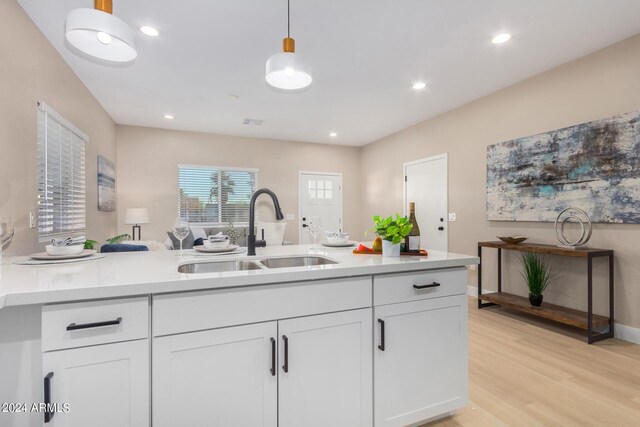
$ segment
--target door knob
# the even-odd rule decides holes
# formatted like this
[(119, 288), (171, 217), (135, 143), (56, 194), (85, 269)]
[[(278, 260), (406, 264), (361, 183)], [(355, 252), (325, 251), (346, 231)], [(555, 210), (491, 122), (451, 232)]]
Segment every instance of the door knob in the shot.
[(445, 229), (443, 228), (445, 227), (442, 226), (438, 227), (439, 232), (440, 231), (443, 231)]

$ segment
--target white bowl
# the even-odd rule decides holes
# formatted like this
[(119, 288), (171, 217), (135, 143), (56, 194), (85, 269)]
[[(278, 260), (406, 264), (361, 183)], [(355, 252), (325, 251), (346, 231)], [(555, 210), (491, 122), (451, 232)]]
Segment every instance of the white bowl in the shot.
[(347, 234), (340, 234), (342, 235), (327, 236), (327, 242), (333, 244), (338, 244), (347, 243), (349, 240), (349, 235)]
[(77, 244), (79, 245), (63, 246), (58, 246), (48, 245), (44, 248), (48, 254), (52, 256), (61, 256), (78, 255), (84, 251), (84, 244)]
[(203, 243), (205, 248), (210, 249), (222, 249), (228, 247), (230, 243), (231, 242), (227, 239), (228, 240), (214, 241), (204, 240)]

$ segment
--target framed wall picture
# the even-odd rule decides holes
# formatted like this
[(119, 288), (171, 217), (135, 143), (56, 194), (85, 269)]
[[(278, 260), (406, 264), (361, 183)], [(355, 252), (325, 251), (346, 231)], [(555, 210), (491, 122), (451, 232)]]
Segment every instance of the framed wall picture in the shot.
[(570, 207), (579, 207), (587, 213), (593, 222), (640, 224), (640, 121), (640, 112), (632, 112), (501, 143), (487, 147), (487, 219), (502, 221), (530, 221), (553, 222), (560, 211)]
[(98, 166), (98, 210), (112, 212), (116, 210), (115, 164), (103, 156), (99, 155), (97, 156)]

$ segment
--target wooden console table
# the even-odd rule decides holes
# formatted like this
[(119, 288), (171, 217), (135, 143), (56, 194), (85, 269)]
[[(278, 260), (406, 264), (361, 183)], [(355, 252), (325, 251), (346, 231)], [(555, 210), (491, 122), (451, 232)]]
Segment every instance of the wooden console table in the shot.
[[(521, 243), (517, 244), (511, 244), (500, 241), (478, 242), (478, 256), (480, 260), (478, 267), (478, 309), (498, 305), (573, 326), (587, 331), (587, 340), (589, 344), (613, 337), (614, 293), (614, 250), (596, 249), (570, 249), (549, 245)], [(581, 311), (544, 302), (541, 307), (535, 307), (530, 304), (528, 298), (502, 292), (502, 250), (507, 250), (577, 258), (583, 258), (587, 260), (587, 290), (588, 300), (586, 313)], [(609, 317), (593, 315), (593, 259), (597, 257), (608, 257), (609, 263)], [(498, 292), (482, 294), (482, 247), (489, 248), (496, 248), (498, 252)], [(608, 332), (601, 333), (594, 331), (608, 326)]]

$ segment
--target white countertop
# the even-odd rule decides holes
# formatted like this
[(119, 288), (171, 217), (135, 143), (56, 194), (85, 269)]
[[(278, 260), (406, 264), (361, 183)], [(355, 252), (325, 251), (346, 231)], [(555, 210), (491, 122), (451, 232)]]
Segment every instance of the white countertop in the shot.
[[(193, 251), (185, 251), (182, 257), (178, 251), (136, 252), (106, 254), (102, 259), (66, 264), (29, 266), (12, 264), (14, 260), (26, 258), (4, 258), (0, 271), (0, 307), (105, 298), (255, 285), (403, 272), (470, 265), (479, 263), (478, 257), (429, 250), (429, 257), (409, 257), (390, 258), (379, 255), (353, 255), (352, 248), (313, 248), (308, 245), (258, 247), (256, 258), (243, 255), (194, 256)], [(178, 272), (178, 266), (189, 262), (207, 262), (234, 259), (258, 259), (270, 256), (303, 255), (303, 254), (320, 255), (336, 260), (338, 264), (304, 267), (282, 268), (219, 273), (187, 274)]]

